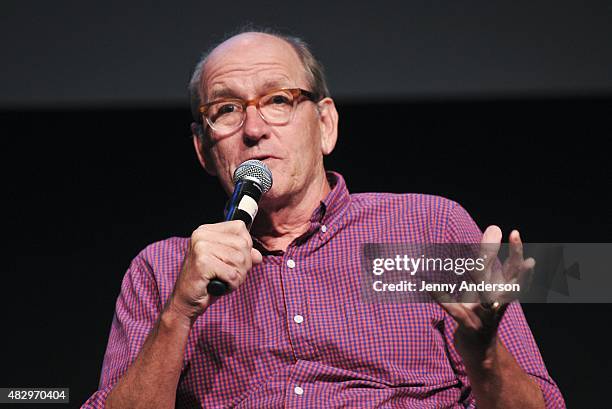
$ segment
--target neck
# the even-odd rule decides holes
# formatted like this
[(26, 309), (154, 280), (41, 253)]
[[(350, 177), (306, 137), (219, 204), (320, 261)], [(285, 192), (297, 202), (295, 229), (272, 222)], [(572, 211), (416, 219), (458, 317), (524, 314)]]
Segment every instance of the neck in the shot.
[(274, 203), (263, 202), (252, 228), (252, 232), (268, 250), (285, 250), (291, 242), (305, 233), (309, 229), (311, 216), (314, 211), (331, 190), (324, 171), (320, 176), (304, 190), (302, 194), (294, 195), (286, 202), (279, 200)]

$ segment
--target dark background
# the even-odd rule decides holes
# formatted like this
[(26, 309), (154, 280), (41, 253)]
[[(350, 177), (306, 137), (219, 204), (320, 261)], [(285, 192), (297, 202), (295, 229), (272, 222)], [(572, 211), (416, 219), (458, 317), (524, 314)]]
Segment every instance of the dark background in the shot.
[[(226, 30), (246, 21), (271, 24), (305, 36), (326, 65), (340, 114), (340, 140), (326, 166), (345, 174), (350, 191), (422, 192), (442, 195), (462, 203), (482, 229), (494, 222), (506, 233), (517, 227), (528, 242), (609, 242), (612, 224), (610, 170), (607, 139), (612, 135), (612, 47), (611, 8), (605, 2), (504, 4), (471, 4), (470, 8), (438, 2), (376, 9), (311, 6), (298, 10), (246, 3), (229, 18), (218, 9), (192, 3), (180, 9), (109, 7), (93, 9), (81, 4), (23, 6), (8, 1), (2, 14), (3, 69), (0, 104), (3, 223), (2, 337), (0, 353), (0, 387), (68, 386), (75, 408), (95, 391), (121, 279), (131, 259), (147, 244), (174, 235), (188, 235), (198, 224), (218, 220), (225, 200), (217, 183), (200, 169), (189, 138), (190, 116), (184, 89), (197, 54)], [(527, 318), (552, 377), (557, 381), (570, 408), (604, 408), (612, 375), (606, 335), (612, 309), (608, 304), (524, 305)]]

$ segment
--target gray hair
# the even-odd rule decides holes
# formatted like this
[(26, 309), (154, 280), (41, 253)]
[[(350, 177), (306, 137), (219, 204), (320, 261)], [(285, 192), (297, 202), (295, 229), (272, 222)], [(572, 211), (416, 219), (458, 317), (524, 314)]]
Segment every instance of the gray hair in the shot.
[[(239, 34), (252, 32), (266, 34), (273, 36), (286, 42), (291, 45), (299, 57), (305, 71), (311, 92), (314, 94), (316, 101), (330, 96), (329, 90), (326, 81), (322, 64), (315, 58), (308, 44), (300, 38), (295, 36), (285, 35), (269, 28), (258, 28), (248, 25), (226, 36), (202, 54), (195, 67), (188, 86), (192, 116), (195, 122), (199, 124), (203, 121), (198, 110), (202, 102), (201, 87), (203, 68), (211, 52), (218, 46), (226, 40)], [(202, 131), (201, 126), (199, 131)]]

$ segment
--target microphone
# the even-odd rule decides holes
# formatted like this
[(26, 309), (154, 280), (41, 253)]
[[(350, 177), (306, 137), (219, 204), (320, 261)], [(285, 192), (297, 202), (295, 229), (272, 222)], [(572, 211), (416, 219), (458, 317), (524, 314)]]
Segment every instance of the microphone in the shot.
[[(234, 189), (232, 196), (226, 206), (224, 221), (238, 220), (242, 220), (249, 231), (258, 210), (258, 203), (262, 195), (266, 193), (273, 186), (272, 174), (268, 167), (262, 161), (256, 160), (247, 160), (237, 167), (233, 175)], [(222, 296), (229, 292), (230, 286), (223, 281), (216, 278), (211, 280), (207, 286), (208, 293), (217, 296)]]

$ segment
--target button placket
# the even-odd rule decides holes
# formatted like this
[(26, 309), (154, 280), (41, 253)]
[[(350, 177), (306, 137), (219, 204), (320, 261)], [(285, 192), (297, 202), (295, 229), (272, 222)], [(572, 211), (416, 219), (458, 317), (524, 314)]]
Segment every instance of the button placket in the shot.
[(304, 321), (303, 310), (303, 293), (300, 289), (301, 287), (300, 282), (301, 278), (299, 272), (298, 265), (294, 257), (296, 255), (286, 253), (286, 258), (284, 262), (285, 268), (282, 269), (284, 277), (283, 280), (286, 283), (285, 288), (285, 299), (286, 311), (288, 322), (289, 337), (291, 338), (295, 354), (298, 359), (302, 357), (304, 345), (300, 335), (303, 331), (300, 324)]
[(316, 351), (312, 344), (311, 337), (312, 337), (310, 325), (308, 323), (308, 294), (304, 291), (305, 281), (309, 279), (303, 270), (307, 264), (304, 257), (298, 257), (297, 251), (293, 252), (290, 251), (286, 256), (282, 270), (285, 294), (285, 315), (286, 313), (288, 335), (292, 344), (294, 356), (298, 359), (306, 360), (313, 359), (316, 355)]
[[(302, 315), (298, 314), (297, 314), (295, 315), (294, 315), (293, 319), (296, 324), (300, 324), (304, 321), (304, 317)], [(287, 259), (287, 265), (290, 269), (294, 269), (296, 265), (295, 261), (293, 259), (289, 259), (288, 261)]]

